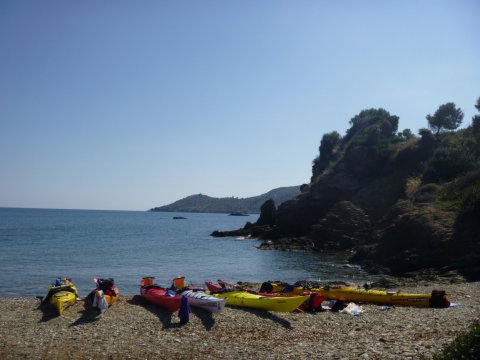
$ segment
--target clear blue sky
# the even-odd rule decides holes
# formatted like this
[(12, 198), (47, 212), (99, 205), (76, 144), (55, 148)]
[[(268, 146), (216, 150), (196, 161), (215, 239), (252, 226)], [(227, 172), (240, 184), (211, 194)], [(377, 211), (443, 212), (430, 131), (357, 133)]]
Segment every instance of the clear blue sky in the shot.
[(443, 103), (453, 101), (465, 112), (464, 126), (468, 126), (475, 111), (474, 105), (480, 94), (480, 0), (427, 1), (281, 1), (133, 1), (1, 0), (0, 5), (0, 206), (58, 208), (144, 210), (198, 193), (219, 197), (231, 196), (244, 197), (259, 195), (276, 187), (298, 185), (310, 181), (312, 160), (317, 156), (321, 135), (334, 130), (344, 133), (351, 118), (363, 109), (381, 107), (400, 117), (399, 129), (410, 128), (414, 132), (427, 125), (425, 117)]

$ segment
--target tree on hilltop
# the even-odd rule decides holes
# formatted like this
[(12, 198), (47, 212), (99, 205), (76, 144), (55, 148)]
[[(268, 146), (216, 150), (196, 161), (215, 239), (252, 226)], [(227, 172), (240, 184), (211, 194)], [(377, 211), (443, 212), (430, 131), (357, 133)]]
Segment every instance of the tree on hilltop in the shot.
[(400, 136), (408, 140), (414, 138), (415, 136), (409, 128), (407, 128), (397, 134)]
[(351, 128), (347, 130), (347, 135), (351, 136), (358, 131), (371, 125), (377, 124), (378, 128), (383, 136), (392, 136), (396, 134), (398, 129), (399, 117), (391, 114), (383, 108), (376, 109), (372, 108), (371, 109), (363, 110), (357, 115), (350, 120)]
[(459, 108), (452, 102), (450, 102), (439, 106), (433, 116), (429, 114), (425, 117), (428, 121), (428, 127), (438, 135), (442, 130), (454, 130), (458, 128), (462, 122), (464, 115), (463, 111)]

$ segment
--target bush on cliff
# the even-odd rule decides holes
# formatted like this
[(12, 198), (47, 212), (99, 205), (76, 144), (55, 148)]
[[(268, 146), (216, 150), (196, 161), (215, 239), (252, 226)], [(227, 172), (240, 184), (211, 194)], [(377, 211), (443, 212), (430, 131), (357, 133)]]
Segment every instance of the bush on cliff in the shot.
[(347, 134), (344, 139), (347, 161), (351, 170), (358, 176), (368, 178), (372, 176), (380, 176), (383, 172), (383, 168), (395, 152), (395, 145), (400, 142), (405, 142), (406, 138), (397, 135), (398, 124), (399, 116), (392, 115), (387, 111), (381, 108), (364, 110), (350, 120), (351, 128), (347, 130)]
[(435, 203), (436, 207), (443, 210), (447, 210), (455, 212), (460, 219), (478, 219), (480, 222), (480, 169), (477, 169), (455, 180), (444, 186), (440, 192), (438, 199)]
[(334, 131), (323, 135), (319, 149), (319, 155), (313, 160), (312, 167), (312, 181), (321, 174), (327, 168), (334, 157), (335, 153), (340, 153), (344, 148), (352, 170), (362, 176), (367, 174), (373, 171), (377, 172), (394, 153), (394, 144), (413, 138), (413, 134), (407, 129), (397, 135), (399, 117), (391, 114), (387, 111), (381, 108), (377, 109), (371, 108), (362, 111), (350, 120), (351, 127), (347, 130), (347, 134), (342, 138), (338, 132)]
[(322, 173), (328, 165), (329, 161), (331, 160), (333, 151), (335, 147), (338, 143), (340, 141), (341, 137), (339, 133), (335, 131), (328, 133), (323, 135), (319, 149), (319, 155), (314, 159), (312, 167), (312, 179), (316, 177)]
[[(475, 115), (472, 119), (472, 132), (477, 144), (480, 145), (480, 115)], [(478, 111), (480, 112), (480, 98), (478, 98), (475, 106)]]
[(349, 139), (361, 130), (372, 125), (376, 125), (380, 129), (383, 136), (392, 136), (397, 132), (398, 128), (399, 117), (391, 114), (383, 108), (376, 109), (372, 108), (371, 109), (363, 110), (357, 115), (353, 117), (350, 121), (351, 128), (347, 130), (346, 140)]
[(409, 140), (415, 137), (415, 136), (410, 129), (406, 128), (401, 132), (398, 133), (397, 136), (405, 138), (407, 140)]
[(480, 221), (480, 181), (477, 181), (477, 183), (468, 188), (465, 193), (462, 200), (459, 211), (459, 217), (463, 219), (470, 219), (476, 221)]
[(448, 145), (440, 148), (435, 152), (432, 158), (428, 163), (424, 176), (425, 181), (430, 182), (434, 181), (437, 182), (449, 181), (471, 170), (475, 169), (478, 165), (478, 161), (475, 156), (462, 146), (448, 146)]

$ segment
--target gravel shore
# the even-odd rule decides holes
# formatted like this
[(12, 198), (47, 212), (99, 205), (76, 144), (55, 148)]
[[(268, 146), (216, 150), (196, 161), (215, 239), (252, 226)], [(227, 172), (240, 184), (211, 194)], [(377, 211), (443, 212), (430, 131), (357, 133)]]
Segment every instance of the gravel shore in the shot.
[(433, 289), (443, 289), (447, 291), (449, 300), (460, 305), (446, 309), (398, 307), (386, 311), (375, 305), (362, 304), (364, 312), (358, 317), (342, 313), (322, 312), (313, 314), (307, 313), (273, 313), (237, 308), (226, 308), (222, 313), (213, 315), (194, 309), (188, 324), (180, 326), (178, 316), (146, 303), (138, 296), (124, 296), (104, 314), (99, 317), (84, 309), (82, 301), (67, 309), (62, 317), (55, 317), (52, 310), (39, 308), (41, 300), (33, 297), (0, 297), (0, 359), (207, 359), (222, 358), (259, 359), (263, 358), (288, 359), (415, 359), (428, 358), (452, 340), (475, 320), (480, 318), (480, 283), (441, 284), (422, 284), (401, 288), (405, 292), (429, 292)]

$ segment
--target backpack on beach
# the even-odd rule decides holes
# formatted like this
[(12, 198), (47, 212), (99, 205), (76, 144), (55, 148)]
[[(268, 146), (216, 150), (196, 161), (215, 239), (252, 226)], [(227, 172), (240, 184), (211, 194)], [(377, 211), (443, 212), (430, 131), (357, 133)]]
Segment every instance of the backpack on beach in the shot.
[(431, 297), (429, 301), (429, 306), (432, 308), (446, 308), (450, 306), (450, 302), (446, 299), (446, 292), (443, 290), (433, 290), (431, 294)]
[(100, 290), (105, 291), (103, 292), (110, 290), (115, 286), (113, 278), (109, 278), (107, 279), (97, 279), (97, 288)]

